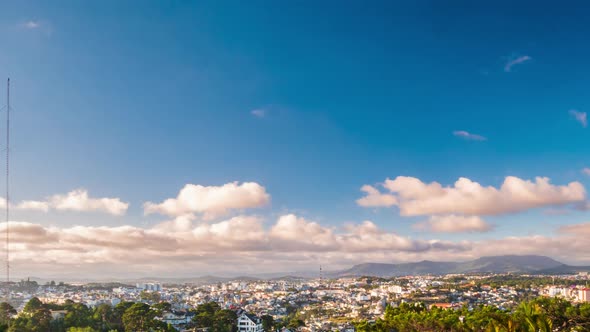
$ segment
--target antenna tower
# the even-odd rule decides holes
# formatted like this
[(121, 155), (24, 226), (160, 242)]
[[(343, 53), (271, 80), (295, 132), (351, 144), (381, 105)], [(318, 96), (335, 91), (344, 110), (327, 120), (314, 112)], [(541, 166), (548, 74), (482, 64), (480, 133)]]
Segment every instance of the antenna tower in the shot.
[(7, 90), (6, 119), (6, 175), (5, 184), (6, 188), (5, 205), (5, 223), (6, 230), (5, 234), (6, 248), (6, 302), (9, 303), (11, 297), (10, 284), (10, 233), (9, 227), (10, 207), (9, 184), (10, 148), (10, 77), (7, 80)]

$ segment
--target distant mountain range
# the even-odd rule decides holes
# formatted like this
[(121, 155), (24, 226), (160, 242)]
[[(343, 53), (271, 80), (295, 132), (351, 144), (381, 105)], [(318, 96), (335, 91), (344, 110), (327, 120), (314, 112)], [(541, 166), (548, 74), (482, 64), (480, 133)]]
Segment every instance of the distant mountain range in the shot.
[(546, 256), (528, 255), (523, 256), (513, 255), (507, 255), (503, 256), (488, 256), (465, 262), (442, 262), (424, 261), (412, 263), (389, 264), (377, 263), (368, 263), (356, 265), (347, 270), (333, 273), (331, 277), (358, 276), (367, 276), (388, 277), (412, 275), (429, 275), (480, 273), (527, 273), (550, 274), (560, 274), (575, 273), (585, 271), (590, 271), (590, 266), (571, 266), (564, 264)]
[[(409, 263), (390, 264), (384, 263), (367, 263), (355, 265), (348, 270), (324, 272), (324, 277), (331, 278), (368, 276), (383, 277), (390, 277), (420, 275), (427, 275), (495, 273), (528, 273), (553, 275), (560, 274), (572, 274), (580, 272), (590, 272), (590, 266), (573, 266), (564, 264), (546, 256), (528, 255), (523, 256), (514, 255), (488, 256), (465, 262), (443, 262), (425, 261)], [(90, 283), (91, 282), (119, 282), (129, 284), (134, 284), (138, 282), (158, 282), (168, 284), (194, 284), (199, 285), (233, 281), (274, 280), (280, 280), (289, 281), (318, 278), (319, 272), (305, 272), (272, 273), (248, 276), (230, 277), (208, 276), (181, 278), (165, 278), (159, 277), (115, 279), (103, 279), (99, 280), (93, 279), (53, 278), (58, 281)], [(44, 283), (50, 280), (31, 277), (32, 280)]]

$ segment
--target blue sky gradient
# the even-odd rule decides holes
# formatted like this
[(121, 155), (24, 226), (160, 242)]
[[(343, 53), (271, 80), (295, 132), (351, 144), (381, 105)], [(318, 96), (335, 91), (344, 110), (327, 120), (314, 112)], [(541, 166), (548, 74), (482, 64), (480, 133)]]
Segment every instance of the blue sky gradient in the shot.
[[(292, 3), (265, 1), (95, 1), (9, 1), (0, 6), (0, 77), (11, 77), (13, 113), (13, 200), (39, 199), (83, 187), (96, 197), (118, 197), (131, 204), (125, 216), (79, 213), (15, 211), (13, 218), (62, 228), (70, 225), (151, 227), (163, 219), (157, 215), (144, 216), (142, 203), (174, 197), (186, 183), (217, 186), (234, 181), (258, 182), (272, 197), (272, 203), (254, 212), (270, 220), (291, 212), (330, 227), (370, 220), (383, 229), (418, 239), (481, 240), (536, 234), (551, 237), (559, 226), (588, 222), (590, 213), (566, 205), (557, 213), (547, 213), (547, 207), (485, 218), (496, 227), (491, 232), (477, 233), (430, 234), (411, 226), (426, 217), (401, 217), (397, 208), (362, 208), (355, 201), (363, 196), (359, 188), (402, 175), (450, 186), (461, 176), (488, 186), (499, 187), (507, 175), (522, 178), (549, 177), (556, 186), (576, 181), (590, 186), (590, 177), (581, 171), (590, 165), (590, 131), (570, 114), (570, 110), (589, 111), (590, 48), (588, 44), (590, 4), (582, 1), (550, 2), (398, 1), (300, 1)], [(482, 136), (486, 140), (469, 140), (452, 134), (460, 130)], [(505, 67), (519, 57), (523, 62)]]

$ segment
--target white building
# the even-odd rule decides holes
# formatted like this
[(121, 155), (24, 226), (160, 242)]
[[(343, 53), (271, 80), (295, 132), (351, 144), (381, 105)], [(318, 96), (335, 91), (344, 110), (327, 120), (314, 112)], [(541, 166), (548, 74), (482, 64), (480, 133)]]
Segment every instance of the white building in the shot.
[(590, 302), (590, 288), (584, 288), (578, 290), (578, 300), (581, 302)]
[(191, 317), (184, 314), (177, 314), (169, 312), (167, 312), (163, 314), (161, 318), (159, 318), (160, 320), (167, 324), (172, 324), (170, 325), (176, 326), (189, 323), (191, 321)]
[(397, 285), (394, 285), (389, 287), (389, 291), (396, 294), (401, 294), (403, 292), (403, 288), (401, 286)]
[(262, 320), (258, 317), (252, 314), (242, 313), (238, 318), (238, 332), (262, 332), (263, 330), (262, 324)]
[(568, 290), (567, 288), (559, 287), (550, 287), (548, 290), (548, 295), (552, 297), (566, 297), (570, 294), (568, 294)]
[(157, 283), (137, 283), (136, 286), (136, 288), (143, 290), (152, 291), (161, 291), (162, 289), (162, 288), (161, 284)]

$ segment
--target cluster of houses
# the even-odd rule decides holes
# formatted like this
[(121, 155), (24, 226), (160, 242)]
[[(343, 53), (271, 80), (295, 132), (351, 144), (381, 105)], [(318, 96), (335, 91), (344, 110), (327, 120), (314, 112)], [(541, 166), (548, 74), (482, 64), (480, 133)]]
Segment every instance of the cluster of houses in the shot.
[[(584, 286), (565, 287), (549, 285), (526, 289), (504, 286), (492, 287), (481, 282), (486, 276), (466, 276), (454, 281), (447, 276), (416, 276), (390, 279), (368, 278), (343, 278), (335, 280), (307, 279), (241, 280), (203, 285), (162, 285), (158, 283), (141, 283), (134, 286), (96, 287), (85, 285), (72, 286), (63, 284), (28, 287), (26, 291), (13, 292), (13, 299), (20, 304), (19, 310), (34, 295), (44, 302), (62, 303), (69, 299), (93, 307), (105, 303), (115, 306), (122, 301), (144, 302), (152, 304), (159, 300), (171, 303), (172, 310), (163, 314), (159, 319), (176, 327), (181, 331), (194, 317), (190, 309), (207, 302), (217, 302), (222, 308), (234, 310), (238, 313), (238, 332), (262, 332), (261, 315), (270, 315), (276, 320), (284, 319), (295, 314), (304, 321), (306, 331), (327, 330), (348, 330), (351, 326), (350, 322), (360, 319), (372, 320), (382, 316), (387, 306), (396, 306), (404, 302), (410, 303), (423, 302), (429, 307), (456, 308), (489, 305), (501, 308), (512, 308), (523, 298), (533, 296), (561, 296), (571, 301), (590, 302), (590, 289)], [(56, 311), (52, 313), (56, 318), (66, 313)], [(587, 282), (587, 275), (585, 281), (580, 279), (580, 285)], [(146, 293), (155, 296), (145, 297)]]
[(553, 297), (561, 297), (569, 300), (575, 302), (590, 302), (590, 288), (586, 287), (579, 287), (575, 286), (571, 287), (550, 286), (545, 288), (542, 294)]

